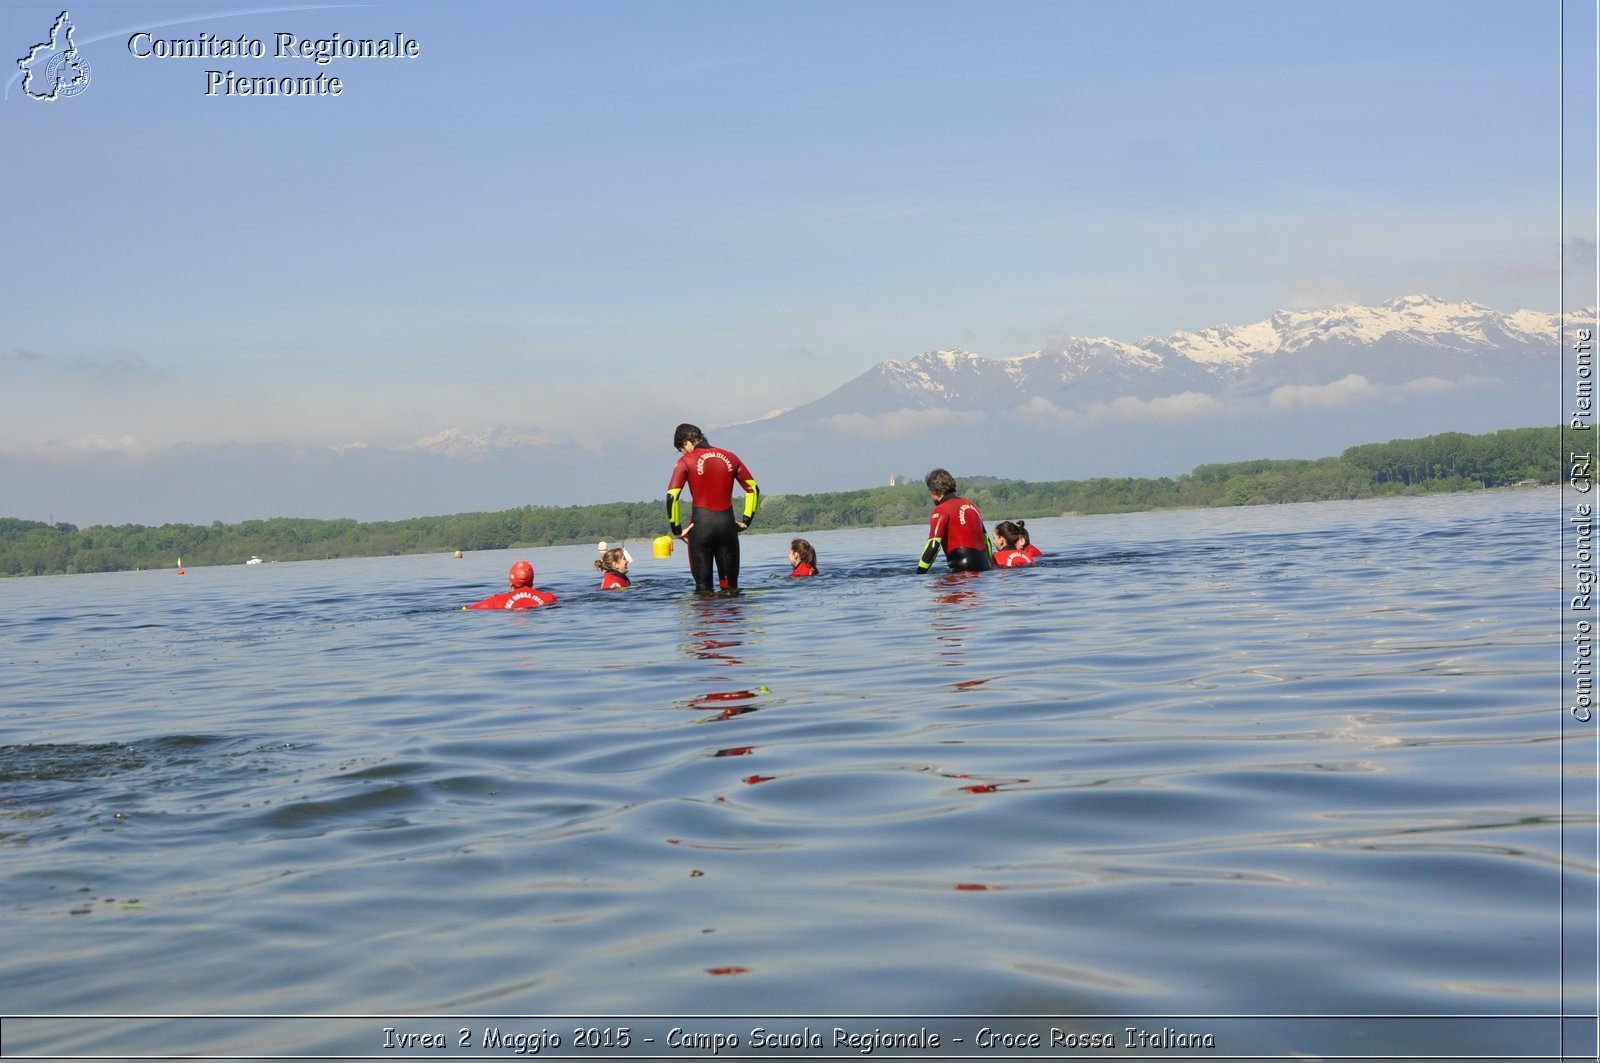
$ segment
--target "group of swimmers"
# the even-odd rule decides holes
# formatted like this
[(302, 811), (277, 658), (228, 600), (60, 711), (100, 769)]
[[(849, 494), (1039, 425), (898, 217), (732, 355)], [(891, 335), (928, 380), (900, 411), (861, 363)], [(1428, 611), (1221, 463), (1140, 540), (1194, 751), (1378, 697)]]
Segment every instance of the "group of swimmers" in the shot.
[[(740, 560), (738, 535), (751, 525), (759, 507), (759, 489), (753, 476), (736, 454), (710, 445), (699, 427), (685, 422), (674, 431), (674, 449), (681, 454), (671, 473), (667, 490), (667, 517), (672, 536), (685, 542), (697, 594), (737, 593)], [(916, 568), (926, 573), (942, 550), (952, 571), (971, 571), (1028, 565), (1042, 552), (1031, 544), (1024, 521), (1005, 521), (996, 526), (992, 540), (975, 505), (957, 494), (958, 484), (947, 470), (932, 470), (924, 480), (934, 504), (927, 541)], [(530, 563), (520, 559), (510, 569), (511, 590), (469, 605), (465, 609), (531, 608), (556, 602), (555, 594), (532, 587), (534, 573)], [(600, 590), (627, 588), (632, 558), (624, 547), (609, 548), (603, 543), (595, 567), (601, 571)], [(790, 542), (791, 578), (817, 575), (817, 555), (812, 545), (802, 538)], [(734, 516), (731, 491), (736, 484), (745, 490), (742, 514)], [(685, 523), (679, 498), (685, 486), (690, 490), (693, 506)]]

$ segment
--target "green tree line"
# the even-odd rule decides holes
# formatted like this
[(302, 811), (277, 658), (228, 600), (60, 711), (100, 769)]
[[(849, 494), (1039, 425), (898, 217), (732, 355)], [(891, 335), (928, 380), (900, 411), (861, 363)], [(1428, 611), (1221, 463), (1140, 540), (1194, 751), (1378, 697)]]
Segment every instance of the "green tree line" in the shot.
[[(253, 556), (280, 561), (531, 547), (623, 538), (638, 541), (664, 533), (665, 503), (656, 500), (563, 507), (543, 506), (379, 522), (276, 518), (235, 523), (90, 526), (0, 518), (0, 576), (120, 571), (159, 567), (239, 564)], [(1175, 478), (1098, 478), (1087, 480), (1032, 482), (973, 476), (960, 477), (963, 491), (990, 521), (1074, 513), (1118, 513), (1160, 508), (1237, 506), (1491, 488), (1526, 481), (1550, 483), (1560, 479), (1566, 462), (1562, 427), (1511, 429), (1483, 435), (1451, 433), (1351, 447), (1337, 457), (1206, 464)], [(762, 531), (793, 532), (920, 523), (930, 510), (926, 489), (919, 482), (844, 492), (763, 496), (756, 528)]]

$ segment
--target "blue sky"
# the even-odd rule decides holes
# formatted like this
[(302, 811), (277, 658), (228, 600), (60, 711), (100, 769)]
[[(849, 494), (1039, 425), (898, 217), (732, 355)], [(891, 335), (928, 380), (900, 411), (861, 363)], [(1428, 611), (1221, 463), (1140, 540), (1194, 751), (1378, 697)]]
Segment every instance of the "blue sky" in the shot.
[[(511, 426), (600, 450), (666, 437), (677, 420), (728, 423), (817, 398), (881, 360), (959, 346), (993, 358), (1031, 352), (1064, 335), (1135, 339), (1306, 308), (1420, 292), (1507, 309), (1559, 310), (1563, 254), (1578, 306), (1594, 302), (1594, 3), (1565, 3), (1566, 85), (1562, 87), (1562, 0), (1389, 0), (1385, 2), (1001, 0), (997, 2), (685, 2), (384, 4), (285, 7), (131, 3), (68, 8), (93, 79), (84, 93), (45, 104), (25, 97), (13, 72), (0, 111), (10, 161), (2, 175), (10, 253), (0, 265), (0, 453), (37, 456), (222, 442), (400, 445), (445, 430)], [(421, 45), (418, 59), (274, 60), (277, 31), (315, 38), (409, 36)], [(208, 68), (252, 76), (339, 76), (339, 98), (207, 97)], [(260, 37), (268, 59), (136, 59), (127, 38), (141, 29), (161, 38)], [(9, 68), (48, 32), (61, 6), (10, 2), (2, 14)]]

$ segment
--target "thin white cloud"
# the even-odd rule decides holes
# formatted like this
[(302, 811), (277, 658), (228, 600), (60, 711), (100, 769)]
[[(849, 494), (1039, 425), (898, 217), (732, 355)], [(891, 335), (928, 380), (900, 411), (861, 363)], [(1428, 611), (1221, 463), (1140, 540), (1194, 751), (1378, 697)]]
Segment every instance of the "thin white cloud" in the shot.
[(1272, 411), (1282, 412), (1300, 409), (1336, 409), (1380, 402), (1393, 402), (1416, 397), (1435, 395), (1494, 383), (1481, 378), (1466, 378), (1460, 381), (1451, 381), (1436, 377), (1422, 377), (1397, 385), (1377, 385), (1361, 374), (1350, 374), (1327, 385), (1286, 385), (1273, 390), (1267, 398), (1267, 405)]
[(1460, 381), (1451, 381), (1438, 377), (1429, 376), (1410, 381), (1393, 389), (1396, 397), (1406, 397), (1440, 394), (1486, 383), (1482, 378), (1465, 378)]
[(821, 423), (830, 430), (859, 438), (886, 440), (911, 436), (930, 431), (951, 427), (969, 429), (979, 427), (989, 419), (985, 413), (942, 410), (921, 410), (904, 409), (883, 415), (847, 414), (826, 418)]
[(130, 457), (144, 457), (156, 452), (157, 448), (131, 434), (111, 435), (88, 434), (66, 439), (59, 439), (26, 446), (10, 443), (0, 442), (0, 455), (47, 461), (59, 461), (109, 455), (122, 455)]
[(1156, 419), (1166, 422), (1214, 416), (1225, 411), (1225, 405), (1215, 397), (1194, 390), (1150, 399), (1124, 397), (1105, 403), (1095, 403), (1078, 410), (1061, 408), (1043, 397), (1033, 397), (1016, 408), (1015, 415), (1022, 420), (1038, 425), (1053, 425), (1062, 426), (1112, 420), (1146, 421)]
[(1018, 406), (1015, 412), (1020, 419), (1031, 423), (1048, 425), (1057, 424), (1071, 424), (1081, 419), (1081, 415), (1076, 411), (1060, 407), (1043, 397), (1035, 396)]
[(77, 373), (106, 378), (113, 378), (122, 383), (140, 379), (161, 380), (169, 376), (166, 372), (154, 366), (141, 355), (135, 354), (104, 360), (81, 357), (74, 360), (72, 367)]
[(1223, 404), (1213, 396), (1193, 391), (1145, 400), (1132, 397), (1122, 397), (1111, 402), (1091, 405), (1085, 412), (1091, 418), (1143, 419), (1158, 418), (1165, 420), (1174, 420), (1215, 415), (1223, 410)]
[(1274, 389), (1268, 397), (1267, 404), (1272, 410), (1287, 411), (1298, 409), (1334, 409), (1375, 401), (1379, 396), (1379, 389), (1361, 374), (1350, 374), (1327, 385), (1287, 385)]

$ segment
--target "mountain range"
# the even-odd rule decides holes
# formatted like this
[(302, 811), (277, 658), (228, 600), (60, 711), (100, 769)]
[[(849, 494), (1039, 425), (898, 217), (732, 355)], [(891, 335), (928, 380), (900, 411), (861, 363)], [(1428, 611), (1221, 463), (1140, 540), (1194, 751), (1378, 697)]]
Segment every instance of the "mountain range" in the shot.
[[(1251, 325), (1222, 325), (1129, 343), (1107, 338), (1075, 338), (1013, 357), (989, 358), (964, 350), (933, 350), (905, 360), (888, 359), (811, 402), (719, 429), (715, 440), (754, 453), (809, 441), (873, 447), (879, 471), (919, 476), (930, 465), (1029, 479), (1064, 479), (1098, 475), (1167, 475), (1188, 471), (1196, 462), (1333, 455), (1354, 444), (1454, 430), (1474, 432), (1556, 422), (1561, 417), (1561, 316), (1529, 309), (1506, 313), (1477, 304), (1411, 294), (1376, 306), (1345, 305), (1321, 310), (1284, 310)], [(816, 480), (797, 467), (791, 479)], [(1591, 307), (1574, 317), (1593, 321)]]
[(1057, 346), (1009, 358), (986, 358), (962, 349), (928, 352), (907, 360), (885, 360), (818, 400), (762, 418), (779, 424), (920, 410), (969, 411), (1001, 416), (1045, 402), (1059, 410), (1082, 410), (1123, 399), (1151, 400), (1188, 393), (1271, 396), (1277, 388), (1325, 388), (1355, 375), (1376, 388), (1434, 379), (1444, 386), (1474, 380), (1525, 381), (1527, 374), (1552, 369), (1551, 357), (1560, 346), (1560, 315), (1524, 310), (1506, 315), (1470, 302), (1455, 303), (1420, 295), (1394, 299), (1377, 307), (1343, 306), (1321, 311), (1281, 311), (1265, 321), (1243, 326), (1225, 325), (1127, 344), (1108, 338), (1068, 340)]
[[(1476, 432), (1556, 423), (1563, 419), (1561, 315), (1529, 310), (1502, 312), (1477, 304), (1411, 294), (1376, 306), (1345, 305), (1321, 310), (1284, 310), (1251, 325), (1221, 325), (1128, 343), (1108, 338), (1073, 338), (1011, 357), (986, 357), (967, 350), (941, 350), (881, 362), (812, 401), (742, 423), (702, 422), (714, 443), (736, 450), (757, 475), (765, 493), (795, 493), (857, 489), (946, 467), (959, 477), (979, 474), (1033, 480), (1182, 474), (1199, 463), (1335, 455), (1351, 445), (1451, 431)], [(659, 448), (636, 452), (616, 444), (553, 438), (535, 425), (501, 425), (473, 432), (447, 427), (403, 447), (187, 444), (152, 455), (105, 454), (69, 462), (0, 454), (0, 515), (90, 523), (228, 522), (268, 516), (349, 517), (378, 520), (444, 513), (655, 498), (668, 471)], [(1568, 325), (1595, 322), (1592, 307), (1569, 314)]]

